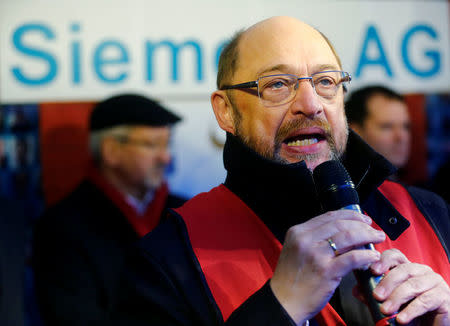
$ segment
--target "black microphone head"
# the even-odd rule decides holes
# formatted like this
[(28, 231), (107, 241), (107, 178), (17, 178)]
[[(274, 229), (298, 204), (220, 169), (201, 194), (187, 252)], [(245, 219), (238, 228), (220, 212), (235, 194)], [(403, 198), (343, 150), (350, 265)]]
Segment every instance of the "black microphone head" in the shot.
[(359, 197), (354, 185), (347, 171), (340, 161), (335, 160), (331, 160), (322, 163), (315, 168), (313, 172), (313, 176), (317, 193), (322, 205), (324, 211), (335, 210), (351, 205), (359, 205)]

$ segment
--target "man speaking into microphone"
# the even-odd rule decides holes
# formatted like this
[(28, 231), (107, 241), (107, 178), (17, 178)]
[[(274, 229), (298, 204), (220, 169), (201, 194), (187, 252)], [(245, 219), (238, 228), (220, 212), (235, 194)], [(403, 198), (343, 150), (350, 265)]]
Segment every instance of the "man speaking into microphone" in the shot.
[[(348, 129), (344, 109), (344, 95), (351, 77), (344, 69), (334, 48), (325, 36), (307, 24), (290, 17), (274, 17), (258, 23), (236, 34), (224, 49), (219, 62), (216, 91), (211, 95), (211, 102), (218, 124), (227, 134), (223, 160), (227, 171), (226, 182), (206, 193), (202, 193), (171, 213), (170, 218), (139, 242), (140, 253), (129, 262), (129, 279), (134, 281), (135, 294), (124, 297), (119, 311), (122, 319), (127, 315), (146, 321), (152, 325), (373, 325), (376, 321), (367, 313), (355, 321), (347, 289), (340, 286), (342, 280), (356, 270), (362, 270), (368, 266), (371, 273), (385, 276), (370, 295), (380, 302), (379, 309), (386, 317), (398, 313), (394, 318), (397, 325), (420, 321), (422, 325), (450, 325), (449, 211), (447, 203), (435, 195), (421, 190), (405, 188), (386, 179), (396, 169)], [(358, 193), (362, 210), (369, 215), (346, 209), (322, 212), (311, 171), (327, 160), (340, 160), (346, 168)], [(372, 242), (376, 250), (365, 249)]]

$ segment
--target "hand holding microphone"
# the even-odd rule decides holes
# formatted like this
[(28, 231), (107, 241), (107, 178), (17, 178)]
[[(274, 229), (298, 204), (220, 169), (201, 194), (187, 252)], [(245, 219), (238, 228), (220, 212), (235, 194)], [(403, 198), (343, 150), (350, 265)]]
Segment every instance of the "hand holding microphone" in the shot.
[[(283, 307), (297, 324), (301, 324), (317, 315), (327, 304), (343, 277), (355, 269), (360, 269), (380, 260), (380, 254), (375, 250), (352, 250), (369, 243), (378, 243), (384, 241), (386, 235), (370, 226), (372, 222), (370, 218), (358, 212), (350, 210), (333, 210), (312, 218), (306, 222), (293, 226), (288, 230), (279, 259), (270, 283), (273, 293)], [(331, 249), (329, 239), (333, 240), (338, 245), (339, 255), (335, 255)], [(298, 213), (302, 215), (302, 209), (299, 205)]]
[[(359, 198), (354, 185), (344, 166), (338, 161), (327, 161), (316, 167), (313, 174), (317, 191), (324, 211), (329, 211), (339, 209), (347, 209), (356, 211), (362, 213), (359, 204)], [(372, 316), (377, 326), (388, 325), (397, 325), (395, 321), (395, 315), (389, 316), (385, 316), (381, 311), (381, 302), (377, 301), (373, 295), (374, 290), (381, 280), (384, 275), (374, 275), (370, 270), (366, 269), (356, 269), (354, 272), (364, 296)], [(335, 242), (330, 237), (328, 240), (333, 251), (338, 255), (338, 249)], [(365, 249), (376, 250), (371, 242), (363, 246)]]
[[(271, 288), (275, 296), (296, 324), (301, 325), (318, 314), (329, 301), (344, 276), (355, 270), (364, 270), (369, 266), (378, 276), (389, 271), (376, 288), (375, 297), (382, 301), (381, 310), (390, 315), (398, 311), (397, 320), (403, 325), (415, 319), (424, 321), (423, 325), (450, 326), (450, 288), (443, 278), (427, 266), (410, 262), (400, 251), (393, 249), (387, 250), (380, 255), (370, 244), (383, 242), (386, 234), (371, 227), (371, 219), (360, 212), (357, 194), (349, 178), (344, 178), (344, 184), (336, 182), (326, 182), (324, 187), (319, 186), (323, 205), (335, 202), (334, 206), (328, 206), (329, 211), (300, 224), (295, 225), (288, 230), (279, 259), (270, 283)], [(366, 288), (366, 298), (374, 298), (370, 291), (375, 287), (376, 277), (366, 270), (362, 278)], [(395, 325), (390, 316), (379, 320), (377, 325)], [(323, 172), (316, 172), (316, 182), (320, 184), (319, 177), (329, 181), (326, 171), (324, 177), (320, 176)], [(382, 316), (379, 303), (375, 300), (376, 316)], [(325, 167), (317, 168), (328, 170), (331, 163), (323, 163)], [(410, 284), (421, 284), (420, 289)], [(357, 200), (346, 201), (349, 197)], [(303, 211), (299, 205), (299, 214)], [(362, 246), (370, 249), (361, 250)], [(356, 209), (339, 209), (343, 207)], [(331, 183), (331, 189), (341, 189), (329, 191)]]

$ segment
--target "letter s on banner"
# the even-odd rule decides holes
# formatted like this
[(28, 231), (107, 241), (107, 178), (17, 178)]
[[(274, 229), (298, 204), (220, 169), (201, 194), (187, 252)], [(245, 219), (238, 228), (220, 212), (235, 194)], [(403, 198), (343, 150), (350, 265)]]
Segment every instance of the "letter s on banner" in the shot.
[(28, 33), (39, 32), (48, 40), (53, 40), (55, 36), (52, 30), (46, 26), (41, 24), (24, 24), (16, 29), (14, 33), (12, 39), (14, 47), (21, 53), (26, 56), (41, 60), (42, 60), (48, 65), (47, 73), (41, 76), (33, 77), (29, 74), (25, 74), (23, 70), (20, 66), (16, 66), (12, 67), (11, 71), (16, 79), (23, 84), (30, 86), (42, 85), (51, 82), (56, 76), (58, 67), (55, 58), (50, 53), (36, 47), (33, 47), (24, 43), (24, 38)]

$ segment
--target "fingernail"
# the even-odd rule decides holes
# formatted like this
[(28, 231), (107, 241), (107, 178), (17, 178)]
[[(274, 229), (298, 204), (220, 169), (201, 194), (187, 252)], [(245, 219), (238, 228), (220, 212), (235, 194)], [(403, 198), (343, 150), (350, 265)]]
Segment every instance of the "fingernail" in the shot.
[(377, 231), (377, 237), (381, 239), (384, 239), (386, 235), (385, 234), (383, 231)]
[(373, 291), (375, 295), (381, 298), (384, 297), (385, 291), (385, 289), (381, 287), (378, 287)]
[(402, 312), (398, 314), (397, 317), (396, 317), (398, 321), (402, 323), (406, 322), (406, 321), (408, 318), (407, 314), (404, 312)]
[(390, 301), (386, 301), (382, 304), (382, 308), (384, 312), (389, 313), (392, 306), (392, 303)]
[(375, 263), (371, 266), (373, 271), (377, 274), (381, 274), (381, 264)]
[(373, 254), (375, 259), (379, 260), (381, 256), (380, 252), (375, 250), (374, 249)]

